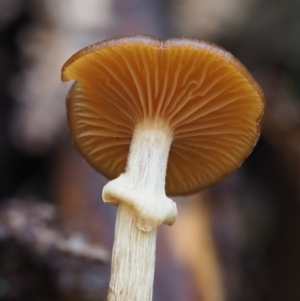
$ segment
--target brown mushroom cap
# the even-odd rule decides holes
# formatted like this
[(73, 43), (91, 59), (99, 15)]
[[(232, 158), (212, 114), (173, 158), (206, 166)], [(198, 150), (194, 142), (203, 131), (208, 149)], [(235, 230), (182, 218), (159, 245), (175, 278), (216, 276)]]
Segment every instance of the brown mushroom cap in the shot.
[(109, 40), (87, 47), (73, 55), (62, 67), (62, 80), (67, 81), (71, 79), (76, 80), (67, 97), (68, 120), (74, 143), (80, 152), (93, 167), (108, 178), (115, 178), (124, 172), (133, 131), (137, 123), (143, 119), (156, 120), (163, 120), (172, 128), (174, 139), (170, 150), (166, 180), (166, 194), (171, 195), (181, 195), (195, 192), (211, 185), (235, 171), (251, 152), (260, 134), (260, 121), (264, 108), (264, 98), (261, 89), (244, 66), (228, 52), (213, 44), (193, 39), (171, 39), (164, 41), (148, 36), (130, 36)]

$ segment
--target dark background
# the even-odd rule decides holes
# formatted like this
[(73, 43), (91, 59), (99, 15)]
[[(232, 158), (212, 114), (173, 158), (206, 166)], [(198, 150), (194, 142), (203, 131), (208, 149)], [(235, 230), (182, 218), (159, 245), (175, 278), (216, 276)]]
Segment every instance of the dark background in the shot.
[[(102, 204), (101, 190), (106, 180), (89, 167), (73, 148), (68, 133), (65, 114), (65, 98), (69, 86), (60, 82), (60, 69), (65, 60), (82, 47), (111, 37), (132, 34), (150, 34), (162, 39), (182, 36), (209, 40), (229, 50), (248, 68), (262, 87), (266, 97), (266, 108), (263, 120), (261, 137), (255, 149), (239, 171), (213, 188), (186, 199), (178, 198), (179, 217), (173, 228), (161, 226), (159, 231), (154, 296), (153, 300), (250, 301), (254, 300), (291, 301), (300, 300), (300, 20), (300, 1), (296, 0), (164, 0), (0, 0), (0, 251), (0, 300), (21, 301), (105, 300), (109, 276), (109, 253), (112, 247), (115, 208)], [(103, 256), (99, 258), (82, 254), (92, 246), (104, 247)]]

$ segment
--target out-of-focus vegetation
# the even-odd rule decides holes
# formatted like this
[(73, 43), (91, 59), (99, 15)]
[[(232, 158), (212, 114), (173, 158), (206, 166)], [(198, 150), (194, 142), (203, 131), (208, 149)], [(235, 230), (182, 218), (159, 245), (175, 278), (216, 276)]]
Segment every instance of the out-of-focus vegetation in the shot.
[(69, 88), (60, 83), (60, 69), (65, 60), (80, 48), (107, 38), (129, 34), (148, 34), (163, 38), (182, 36), (210, 40), (229, 50), (247, 66), (264, 90), (266, 97), (266, 109), (262, 124), (262, 135), (255, 149), (240, 170), (211, 189), (189, 198), (178, 198), (179, 216), (176, 224), (172, 227), (161, 226), (159, 231), (154, 296), (153, 300), (196, 301), (251, 301), (255, 300), (300, 301), (300, 70), (300, 0), (170, 0), (0, 0), (0, 300), (25, 301), (106, 300), (109, 271), (109, 251), (112, 246), (115, 208), (102, 204), (101, 191), (106, 180), (89, 167), (73, 148), (68, 133), (65, 114), (65, 97)]

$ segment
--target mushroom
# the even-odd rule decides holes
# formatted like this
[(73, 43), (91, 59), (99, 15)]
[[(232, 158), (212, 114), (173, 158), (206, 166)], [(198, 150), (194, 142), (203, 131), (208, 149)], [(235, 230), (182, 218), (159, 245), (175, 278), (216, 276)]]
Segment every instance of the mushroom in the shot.
[(214, 44), (193, 39), (169, 39), (164, 42), (154, 37), (139, 35), (111, 39), (86, 47), (75, 54), (62, 66), (62, 81), (75, 80), (67, 97), (67, 115), (73, 142), (85, 159), (98, 171), (112, 180), (103, 189), (103, 200), (118, 206), (108, 300), (129, 301), (144, 301), (151, 300), (153, 283), (157, 227), (162, 223), (172, 225), (175, 221), (177, 214), (176, 204), (166, 195), (186, 195), (202, 190), (234, 172), (251, 152), (258, 139), (260, 132), (260, 122), (264, 108), (264, 98), (261, 89), (244, 66), (228, 52)]

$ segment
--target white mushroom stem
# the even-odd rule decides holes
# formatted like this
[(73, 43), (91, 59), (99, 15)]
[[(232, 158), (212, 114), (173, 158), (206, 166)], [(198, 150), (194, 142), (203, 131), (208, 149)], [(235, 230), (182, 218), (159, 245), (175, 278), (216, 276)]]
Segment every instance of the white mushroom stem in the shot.
[(114, 246), (112, 255), (111, 274), (108, 297), (108, 301), (139, 301), (143, 300), (148, 301), (152, 301), (152, 296), (154, 272), (155, 260), (156, 238), (157, 228), (147, 232), (141, 230), (136, 226), (137, 218), (135, 212), (130, 207), (125, 204), (120, 204), (118, 208), (117, 220), (116, 221)]
[(152, 299), (152, 292), (154, 271), (156, 238), (157, 226), (162, 223), (174, 224), (177, 214), (176, 204), (165, 195), (165, 180), (168, 156), (173, 137), (170, 129), (163, 122), (145, 121), (136, 126), (134, 131), (127, 163), (126, 172), (110, 182), (103, 189), (103, 200), (118, 205), (118, 210), (112, 259), (112, 269), (108, 301), (148, 301)]

